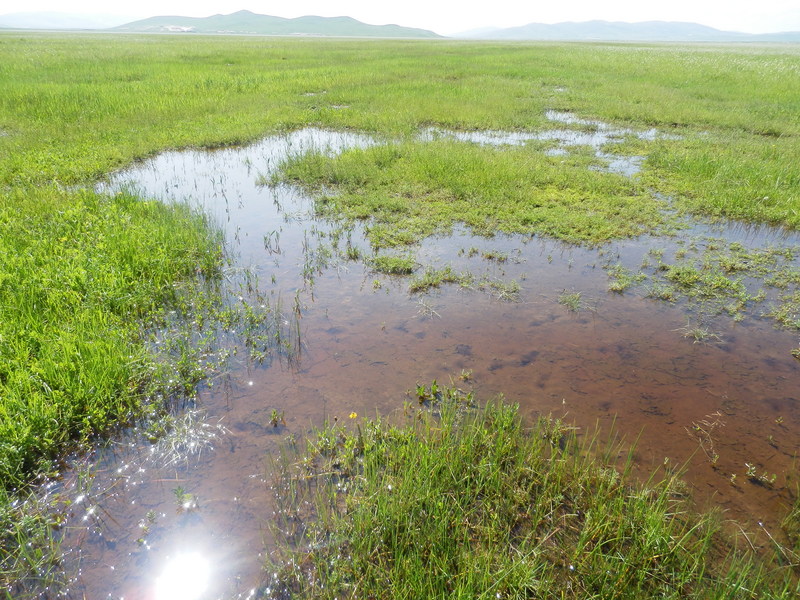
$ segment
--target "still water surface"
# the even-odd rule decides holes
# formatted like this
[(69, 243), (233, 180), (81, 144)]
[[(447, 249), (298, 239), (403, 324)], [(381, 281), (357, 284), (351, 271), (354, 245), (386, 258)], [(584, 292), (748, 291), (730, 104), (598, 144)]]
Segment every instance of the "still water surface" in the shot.
[[(408, 280), (375, 274), (362, 264), (331, 257), (309, 286), (306, 267), (332, 225), (314, 220), (311, 200), (294, 188), (256, 185), (287, 155), (314, 147), (334, 151), (377, 142), (370, 137), (309, 129), (266, 140), (246, 148), (166, 153), (112, 178), (105, 189), (129, 186), (146, 196), (198, 204), (222, 225), (237, 269), (251, 272), (263, 296), (299, 302), (303, 355), (290, 365), (277, 361), (264, 367), (243, 359), (229, 375), (200, 390), (196, 412), (183, 417), (195, 424), (175, 452), (129, 438), (98, 451), (92, 487), (84, 486), (78, 471), (66, 473), (60, 487), (77, 499), (64, 535), (69, 560), (78, 573), (71, 593), (76, 597), (129, 599), (251, 597), (263, 579), (261, 564), (272, 543), (268, 527), (273, 509), (268, 460), (288, 433), (301, 437), (325, 420), (388, 414), (402, 408), (408, 389), (437, 380), (472, 387), (480, 400), (502, 394), (528, 418), (552, 412), (589, 431), (598, 423), (637, 443), (636, 460), (644, 473), (664, 464), (687, 464), (686, 479), (700, 502), (719, 506), (746, 527), (774, 526), (785, 510), (787, 478), (793, 464), (800, 425), (798, 362), (788, 352), (797, 345), (796, 336), (776, 329), (767, 321), (750, 317), (737, 324), (723, 318), (714, 323), (722, 338), (714, 344), (694, 344), (679, 332), (688, 324), (685, 309), (630, 294), (610, 294), (602, 257), (612, 255), (634, 267), (651, 247), (674, 249), (677, 239), (629, 239), (598, 250), (569, 246), (550, 240), (505, 236), (483, 239), (458, 230), (450, 237), (426, 240), (416, 252), (419, 263), (464, 269), (502, 281), (518, 281), (522, 288), (517, 302), (503, 301), (489, 293), (449, 286), (422, 296), (408, 295)], [(797, 243), (790, 233), (732, 226), (714, 228), (714, 235), (753, 246)], [(747, 481), (745, 463), (778, 476), (773, 486), (759, 485)], [(557, 301), (563, 290), (581, 293), (583, 308), (574, 313)], [(700, 446), (697, 425), (710, 434), (718, 460), (714, 466)], [(638, 167), (638, 158), (621, 167), (609, 160), (609, 170), (632, 175)], [(615, 133), (597, 126), (598, 151)], [(356, 227), (350, 240), (366, 252), (368, 245)], [(490, 250), (508, 254), (505, 263), (482, 258)], [(285, 423), (276, 428), (269, 422), (274, 411), (283, 411)], [(499, 143), (495, 134), (465, 142)], [(468, 384), (459, 379), (461, 373), (472, 373)], [(701, 226), (678, 235), (696, 235)]]

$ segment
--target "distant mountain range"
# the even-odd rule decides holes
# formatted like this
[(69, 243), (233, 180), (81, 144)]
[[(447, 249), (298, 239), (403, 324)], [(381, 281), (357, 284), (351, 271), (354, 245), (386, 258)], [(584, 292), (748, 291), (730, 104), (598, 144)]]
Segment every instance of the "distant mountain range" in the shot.
[[(370, 25), (345, 16), (339, 17), (306, 16), (292, 19), (258, 14), (243, 10), (227, 15), (220, 14), (202, 18), (171, 16), (161, 16), (130, 22), (113, 15), (80, 15), (65, 13), (18, 13), (0, 16), (0, 28), (31, 29), (88, 29), (130, 32), (284, 35), (408, 38), (443, 38), (438, 34), (429, 30), (391, 25)], [(520, 27), (502, 28), (485, 28), (464, 32), (451, 37), (462, 39), (511, 40), (681, 42), (800, 42), (800, 32), (757, 34), (723, 31), (693, 23), (654, 21), (636, 23), (597, 21), (549, 24), (531, 23)]]
[(258, 14), (243, 10), (227, 15), (218, 14), (203, 18), (175, 16), (159, 16), (131, 22), (127, 19), (114, 18), (107, 15), (80, 15), (65, 13), (20, 13), (0, 15), (0, 28), (21, 29), (93, 29), (126, 32), (234, 34), (332, 36), (356, 37), (411, 38), (442, 38), (439, 34), (428, 30), (393, 25), (370, 25), (349, 17), (330, 17), (306, 16), (292, 19)]
[(271, 35), (300, 35), (395, 38), (399, 37), (412, 38), (440, 38), (441, 36), (431, 31), (394, 25), (374, 25), (366, 24), (350, 17), (330, 17), (308, 16), (296, 18), (286, 18), (256, 14), (245, 10), (226, 15), (219, 14), (203, 18), (171, 16), (159, 16), (137, 21), (116, 27), (113, 31), (138, 32), (168, 32), (250, 34)]
[(800, 42), (800, 32), (753, 34), (723, 31), (694, 23), (654, 21), (634, 23), (601, 21), (596, 20), (584, 22), (566, 22), (554, 24), (531, 23), (520, 27), (504, 28), (485, 28), (461, 33), (452, 37), (467, 39), (580, 41), (662, 41), (687, 42)]

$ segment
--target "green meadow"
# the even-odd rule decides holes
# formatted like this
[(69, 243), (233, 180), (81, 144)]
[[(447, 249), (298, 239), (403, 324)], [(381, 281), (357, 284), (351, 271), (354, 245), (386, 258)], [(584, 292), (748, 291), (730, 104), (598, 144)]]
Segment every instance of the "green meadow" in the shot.
[[(668, 231), (675, 214), (699, 215), (798, 228), (800, 217), (800, 48), (791, 45), (751, 46), (514, 43), (56, 34), (0, 32), (0, 500), (0, 583), (8, 590), (15, 580), (42, 569), (43, 553), (24, 550), (50, 526), (43, 515), (20, 514), (18, 506), (38, 477), (54, 473), (68, 452), (89, 446), (121, 426), (161, 412), (174, 394), (189, 391), (203, 373), (191, 348), (158, 354), (151, 334), (177, 314), (191, 323), (198, 305), (212, 305), (224, 258), (223, 241), (208, 219), (185, 205), (166, 205), (126, 195), (109, 196), (92, 191), (92, 184), (114, 170), (167, 149), (242, 144), (270, 133), (310, 126), (375, 133), (393, 143), (332, 157), (322, 154), (301, 155), (284, 165), (278, 179), (299, 184), (314, 192), (320, 215), (346, 222), (366, 221), (374, 248), (398, 248), (461, 224), (485, 236), (497, 231), (550, 237), (591, 246), (642, 233)], [(546, 142), (488, 149), (444, 138), (425, 144), (413, 137), (422, 129), (536, 131), (554, 127), (544, 114), (554, 109), (640, 131), (655, 128), (666, 135), (645, 139), (631, 136), (608, 152), (646, 157), (641, 174), (633, 179), (597, 170), (594, 155), (549, 156)], [(660, 540), (682, 535), (674, 569), (681, 570), (709, 541), (681, 522), (676, 532), (655, 531), (657, 548), (641, 550), (644, 562), (658, 561)], [(408, 273), (414, 262), (372, 258), (378, 271)], [(464, 557), (491, 573), (497, 539), (485, 544), (487, 556)], [(611, 485), (593, 470), (590, 481), (573, 484), (586, 492)], [(652, 496), (663, 510), (666, 490), (637, 498), (636, 511)], [(511, 424), (514, 417), (500, 410), (485, 417)], [(419, 285), (459, 280), (433, 274)], [(792, 593), (783, 578), (775, 596)], [(657, 579), (670, 586), (674, 574), (658, 573)], [(692, 577), (705, 577), (705, 567), (692, 566)], [(474, 526), (485, 533), (494, 526), (491, 520)], [(529, 561), (540, 551), (524, 545)], [(390, 442), (378, 451), (398, 452)], [(519, 462), (512, 447), (506, 460)], [(723, 593), (697, 597), (741, 597)], [(568, 581), (566, 571), (552, 581)]]

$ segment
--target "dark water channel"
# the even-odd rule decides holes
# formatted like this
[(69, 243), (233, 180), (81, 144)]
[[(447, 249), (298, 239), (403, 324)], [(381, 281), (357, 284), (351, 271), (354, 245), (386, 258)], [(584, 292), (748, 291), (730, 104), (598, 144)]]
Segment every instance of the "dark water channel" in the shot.
[[(63, 543), (78, 574), (71, 592), (75, 598), (184, 598), (251, 597), (261, 580), (263, 553), (271, 548), (268, 526), (272, 513), (268, 460), (288, 433), (301, 437), (325, 419), (371, 416), (401, 410), (408, 389), (434, 379), (474, 388), (478, 398), (487, 399), (501, 393), (531, 419), (542, 412), (562, 416), (587, 431), (599, 424), (637, 442), (636, 459), (644, 473), (664, 464), (688, 464), (686, 479), (701, 503), (717, 505), (746, 526), (775, 526), (785, 510), (787, 477), (794, 465), (800, 423), (798, 362), (789, 354), (798, 337), (758, 318), (714, 323), (722, 334), (719, 344), (694, 344), (679, 332), (688, 322), (683, 308), (629, 294), (610, 294), (602, 256), (615, 255), (635, 263), (651, 246), (672, 247), (677, 240), (638, 239), (589, 250), (548, 240), (514, 237), (476, 238), (465, 232), (425, 241), (416, 253), (419, 263), (473, 270), (478, 275), (522, 284), (518, 302), (503, 301), (491, 293), (448, 286), (424, 295), (409, 295), (407, 279), (376, 274), (360, 263), (331, 257), (309, 286), (302, 272), (330, 225), (313, 220), (310, 200), (294, 189), (256, 186), (258, 175), (268, 174), (285, 155), (313, 146), (336, 148), (373, 143), (368, 137), (305, 130), (240, 149), (167, 153), (113, 178), (111, 189), (126, 182), (147, 196), (198, 203), (222, 224), (238, 268), (255, 274), (264, 296), (301, 304), (303, 353), (295, 363), (261, 366), (243, 359), (230, 375), (201, 390), (196, 406), (203, 412), (182, 417), (188, 424), (186, 437), (153, 445), (122, 440), (97, 453), (91, 486), (80, 469), (66, 474), (61, 487), (76, 498)], [(715, 230), (715, 235), (757, 245), (771, 237), (785, 245), (797, 242), (774, 231), (730, 227)], [(557, 301), (564, 290), (580, 292), (583, 308), (575, 313)], [(769, 485), (748, 481), (746, 464), (777, 476)], [(284, 413), (285, 425), (274, 428), (270, 422), (273, 409)], [(508, 254), (501, 263), (481, 256), (490, 250)], [(353, 231), (352, 242), (367, 250), (360, 231)], [(177, 590), (168, 586), (169, 571), (180, 581)], [(719, 455), (714, 466), (701, 445)]]

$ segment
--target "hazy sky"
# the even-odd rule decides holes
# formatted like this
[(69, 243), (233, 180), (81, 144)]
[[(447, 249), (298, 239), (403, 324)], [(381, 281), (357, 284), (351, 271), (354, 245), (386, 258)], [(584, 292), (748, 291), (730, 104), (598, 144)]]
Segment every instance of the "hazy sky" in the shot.
[(648, 20), (687, 21), (700, 23), (721, 29), (757, 33), (780, 31), (800, 31), (800, 0), (555, 0), (534, 2), (523, 0), (396, 0), (392, 2), (377, 0), (296, 0), (288, 1), (240, 0), (142, 0), (129, 3), (114, 3), (104, 0), (1, 0), (0, 13), (51, 11), (57, 12), (119, 14), (134, 19), (159, 15), (206, 16), (246, 9), (257, 13), (287, 17), (307, 15), (334, 16), (346, 15), (371, 24), (393, 23), (433, 30), (444, 35), (470, 29), (489, 26), (508, 27), (532, 22), (549, 23), (598, 19), (634, 22)]

